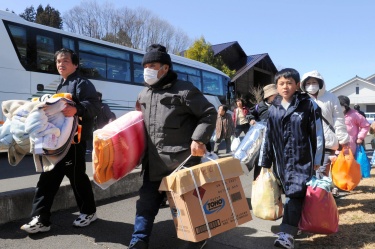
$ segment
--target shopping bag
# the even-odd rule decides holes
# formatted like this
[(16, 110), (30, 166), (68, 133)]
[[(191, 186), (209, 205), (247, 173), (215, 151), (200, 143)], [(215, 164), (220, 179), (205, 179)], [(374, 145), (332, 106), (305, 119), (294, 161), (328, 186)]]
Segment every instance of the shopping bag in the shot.
[(251, 204), (254, 215), (259, 218), (266, 220), (275, 220), (283, 215), (283, 204), (281, 198), (281, 190), (273, 173), (271, 169), (269, 169), (262, 167), (261, 171), (259, 175), (252, 185)]
[(371, 177), (370, 176), (371, 166), (369, 160), (367, 156), (363, 145), (358, 145), (357, 147), (355, 159), (359, 163), (362, 177), (367, 178)]
[(306, 196), (303, 204), (301, 218), (298, 226), (300, 230), (307, 232), (319, 234), (329, 234), (338, 232), (339, 222), (339, 216), (337, 206), (333, 196), (330, 191), (330, 187), (332, 183), (331, 179), (325, 176), (321, 179), (318, 179), (314, 176), (312, 176), (311, 180), (307, 182), (307, 187)]
[(258, 122), (251, 127), (237, 148), (233, 156), (238, 159), (247, 166), (248, 170), (251, 171), (254, 167), (258, 165), (261, 147), (266, 128), (266, 124), (262, 122)]
[(233, 139), (231, 145), (231, 151), (234, 152), (240, 144), (241, 142), (240, 138), (238, 137), (237, 137)]
[(348, 149), (348, 155), (344, 155), (344, 150), (341, 151), (332, 166), (332, 178), (333, 182), (338, 188), (346, 191), (350, 191), (354, 189), (359, 183), (361, 179), (360, 165), (358, 163), (355, 159), (350, 149)]

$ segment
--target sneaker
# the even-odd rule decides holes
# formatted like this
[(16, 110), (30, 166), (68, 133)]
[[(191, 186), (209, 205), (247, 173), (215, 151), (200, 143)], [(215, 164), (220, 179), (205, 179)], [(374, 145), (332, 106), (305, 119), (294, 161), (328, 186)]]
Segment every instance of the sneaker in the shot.
[(188, 242), (183, 245), (180, 249), (200, 249), (204, 248), (207, 242), (207, 240), (202, 240), (204, 241), (196, 242)]
[(25, 231), (29, 233), (30, 233), (46, 232), (50, 230), (50, 226), (46, 226), (42, 223), (39, 220), (39, 216), (35, 216), (29, 223), (23, 225), (20, 229)]
[(146, 249), (148, 248), (148, 244), (145, 242), (141, 240), (136, 241), (138, 242), (132, 243), (129, 245), (129, 249)]
[(81, 213), (79, 217), (73, 222), (73, 226), (80, 227), (88, 226), (89, 224), (97, 219), (97, 217), (96, 213), (90, 214), (92, 215), (83, 214)]
[(337, 189), (336, 187), (332, 189), (332, 194), (334, 198), (338, 198), (340, 196), (338, 188)]
[(294, 237), (292, 235), (282, 232), (281, 232), (276, 235), (280, 236), (275, 240), (274, 245), (276, 247), (290, 249), (294, 249)]

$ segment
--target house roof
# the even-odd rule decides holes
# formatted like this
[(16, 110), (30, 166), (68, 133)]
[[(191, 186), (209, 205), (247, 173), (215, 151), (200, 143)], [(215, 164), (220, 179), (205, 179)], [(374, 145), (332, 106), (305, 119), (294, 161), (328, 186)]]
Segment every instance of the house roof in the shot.
[(354, 82), (358, 80), (370, 85), (374, 86), (375, 84), (374, 82), (368, 80), (369, 78), (373, 80), (375, 81), (375, 78), (371, 76), (370, 77), (366, 79), (362, 78), (358, 76), (356, 76), (347, 81), (331, 89), (330, 92), (334, 93), (336, 91), (340, 89), (345, 87), (345, 86), (349, 85)]
[(237, 71), (233, 78), (231, 80), (232, 82), (236, 80), (249, 70), (249, 69), (253, 67), (259, 62), (264, 59), (265, 60), (268, 62), (271, 67), (271, 68), (275, 74), (277, 71), (277, 70), (269, 56), (268, 53), (264, 53), (264, 54), (251, 55), (247, 56), (246, 60), (246, 64), (239, 69)]
[(372, 75), (366, 78), (366, 80), (371, 82), (375, 84), (375, 74)]
[(243, 50), (242, 48), (237, 41), (233, 41), (233, 42), (224, 43), (211, 46), (215, 56), (220, 55), (226, 65), (232, 70), (234, 69), (236, 70), (239, 69), (235, 67), (238, 61), (243, 61), (245, 57), (246, 59), (246, 54)]

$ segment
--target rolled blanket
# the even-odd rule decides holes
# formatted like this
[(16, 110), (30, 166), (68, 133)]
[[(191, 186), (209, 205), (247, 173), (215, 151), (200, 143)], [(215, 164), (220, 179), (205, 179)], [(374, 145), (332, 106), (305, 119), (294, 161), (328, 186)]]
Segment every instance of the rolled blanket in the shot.
[(11, 120), (13, 115), (14, 111), (24, 104), (28, 102), (29, 101), (23, 100), (7, 100), (2, 102), (2, 111), (5, 116), (9, 119)]
[(12, 134), (10, 133), (11, 123), (10, 119), (6, 118), (6, 120), (2, 126), (0, 128), (0, 149), (8, 149), (11, 144), (13, 140)]
[(94, 141), (93, 139), (94, 147), (93, 159), (94, 171), (93, 178), (97, 183), (102, 184), (107, 182), (113, 179), (113, 170), (111, 166), (112, 166), (114, 159), (114, 153), (112, 141), (111, 139), (103, 140), (97, 138), (99, 137), (95, 136), (94, 137)]

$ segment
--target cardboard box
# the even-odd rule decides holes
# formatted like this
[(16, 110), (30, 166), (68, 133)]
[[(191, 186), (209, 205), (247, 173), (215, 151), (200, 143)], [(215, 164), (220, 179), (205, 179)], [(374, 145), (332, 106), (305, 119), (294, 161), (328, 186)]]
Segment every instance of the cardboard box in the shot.
[[(177, 233), (178, 238), (189, 241), (197, 242), (231, 229), (252, 219), (249, 206), (245, 196), (239, 176), (244, 174), (239, 160), (231, 157), (216, 159), (217, 164), (213, 161), (206, 162), (190, 168), (191, 171), (187, 168), (182, 169), (162, 179), (159, 191), (167, 191), (168, 199)], [(237, 220), (237, 225), (234, 218), (235, 216)], [(226, 184), (227, 191), (224, 189)], [(207, 225), (210, 227), (208, 232)]]

